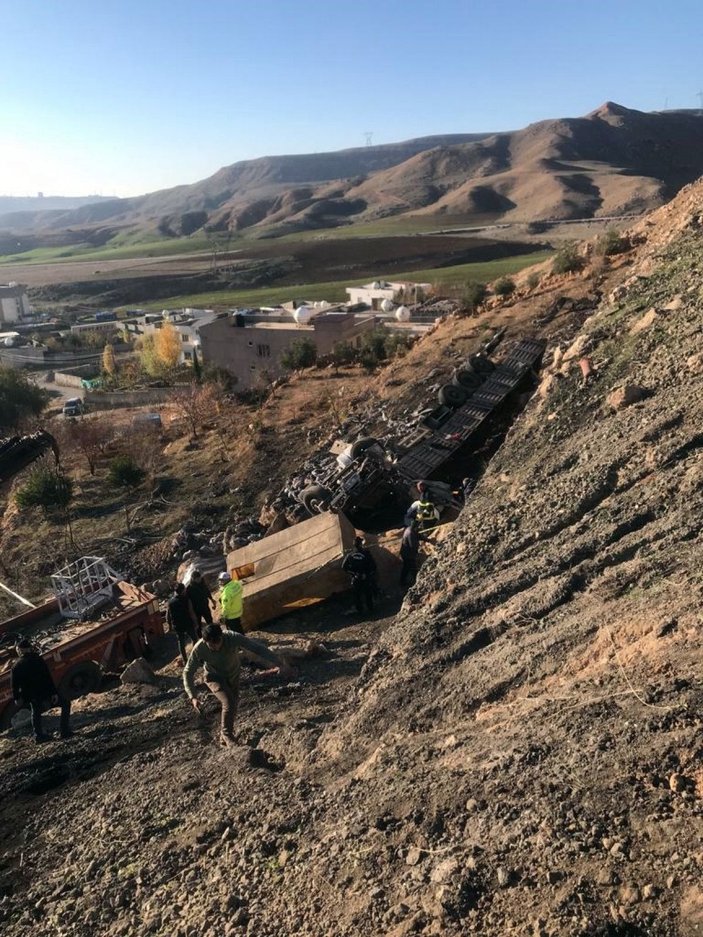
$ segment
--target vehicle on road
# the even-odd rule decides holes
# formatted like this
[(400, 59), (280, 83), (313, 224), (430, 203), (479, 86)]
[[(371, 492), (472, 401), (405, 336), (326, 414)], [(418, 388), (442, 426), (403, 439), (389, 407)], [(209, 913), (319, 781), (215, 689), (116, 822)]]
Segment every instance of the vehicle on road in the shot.
[(83, 400), (78, 397), (73, 397), (67, 399), (63, 406), (62, 411), (64, 417), (72, 418), (82, 415), (85, 411)]

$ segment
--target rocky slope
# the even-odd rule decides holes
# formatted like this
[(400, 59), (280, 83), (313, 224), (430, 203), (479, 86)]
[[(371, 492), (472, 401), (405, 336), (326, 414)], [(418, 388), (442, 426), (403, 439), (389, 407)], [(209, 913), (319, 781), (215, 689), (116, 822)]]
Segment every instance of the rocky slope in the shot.
[[(67, 748), (6, 742), (2, 752), (2, 923), (6, 935), (228, 935), (495, 934), (538, 937), (692, 937), (703, 929), (703, 747), (700, 670), (703, 353), (703, 183), (696, 183), (630, 233), (633, 249), (611, 265), (596, 261), (571, 278), (547, 279), (538, 293), (502, 308), (504, 318), (532, 315), (531, 330), (552, 338), (539, 389), (513, 427), (463, 512), (433, 552), (394, 620), (347, 629), (338, 609), (297, 616), (297, 627), (336, 637), (336, 667), (303, 663), (298, 684), (245, 694), (238, 749), (219, 752), (212, 742), (213, 724), (197, 729), (179, 694), (174, 670), (164, 669), (161, 686), (137, 698), (119, 690), (96, 698), (83, 715), (84, 738)], [(586, 355), (594, 373), (585, 381), (577, 362)]]

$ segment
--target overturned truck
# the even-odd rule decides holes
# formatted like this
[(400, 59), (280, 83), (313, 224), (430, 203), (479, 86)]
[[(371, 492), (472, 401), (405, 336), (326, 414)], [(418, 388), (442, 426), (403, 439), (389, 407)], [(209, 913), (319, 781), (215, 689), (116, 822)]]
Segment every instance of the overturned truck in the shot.
[(501, 330), (453, 372), (452, 382), (440, 388), (437, 406), (422, 415), (416, 427), (403, 439), (391, 447), (374, 438), (362, 438), (347, 447), (334, 462), (316, 475), (314, 481), (300, 492), (299, 499), (309, 514), (331, 511), (344, 514), (360, 528), (390, 526), (397, 523), (412, 497), (412, 492), (418, 480), (439, 481), (452, 460), (466, 460), (485, 438), (485, 432), (493, 417), (503, 410), (509, 399), (527, 388), (540, 364), (546, 345), (543, 340), (528, 338), (512, 341), (503, 346), (501, 356), (493, 360), (492, 354), (504, 339), (505, 330)]

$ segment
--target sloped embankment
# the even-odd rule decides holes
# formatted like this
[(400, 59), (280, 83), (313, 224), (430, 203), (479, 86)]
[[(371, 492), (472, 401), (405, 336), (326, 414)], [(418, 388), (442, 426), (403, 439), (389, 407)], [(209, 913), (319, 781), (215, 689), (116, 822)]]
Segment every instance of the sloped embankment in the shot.
[[(584, 325), (578, 345), (590, 355), (598, 376), (584, 387), (578, 369), (546, 375), (537, 397), (515, 426), (441, 551), (430, 560), (398, 618), (367, 665), (346, 717), (323, 736), (315, 758), (321, 777), (344, 775), (343, 795), (350, 808), (373, 805), (384, 824), (366, 831), (368, 842), (390, 850), (392, 887), (376, 905), (393, 932), (585, 934), (692, 934), (703, 925), (703, 854), (700, 850), (703, 809), (700, 660), (703, 476), (703, 316), (701, 308), (703, 246), (697, 212), (703, 185), (682, 195), (675, 240), (642, 247), (629, 279), (605, 299)], [(674, 224), (675, 202), (666, 219)]]

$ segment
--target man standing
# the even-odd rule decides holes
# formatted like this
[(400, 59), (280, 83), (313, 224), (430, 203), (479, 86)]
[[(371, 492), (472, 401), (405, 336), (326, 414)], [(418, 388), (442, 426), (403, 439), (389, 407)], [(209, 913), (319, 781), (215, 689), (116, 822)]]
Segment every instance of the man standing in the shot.
[(241, 621), (243, 610), (243, 587), (240, 581), (226, 572), (221, 572), (218, 578), (221, 587), (220, 602), (223, 621), (226, 629), (243, 635), (244, 633)]
[(42, 726), (42, 713), (48, 709), (60, 706), (60, 734), (62, 739), (69, 739), (73, 734), (70, 728), (70, 701), (59, 695), (48, 667), (46, 663), (27, 638), (19, 638), (16, 649), (20, 659), (13, 666), (11, 675), (12, 693), (16, 705), (21, 708), (29, 706), (31, 711), (31, 719), (36, 741), (39, 743), (49, 741), (50, 735), (44, 734)]
[(184, 665), (187, 659), (186, 650), (186, 643), (189, 639), (194, 646), (197, 639), (196, 634), (197, 621), (191, 602), (187, 596), (187, 590), (183, 583), (177, 583), (174, 594), (168, 603), (166, 617), (171, 630), (176, 631), (182, 661)]
[(288, 676), (293, 672), (284, 659), (279, 657), (262, 643), (252, 640), (237, 632), (224, 630), (217, 624), (208, 624), (203, 630), (203, 638), (196, 643), (191, 652), (183, 672), (183, 680), (185, 691), (196, 711), (201, 712), (201, 706), (195, 694), (194, 675), (198, 668), (203, 664), (206, 686), (221, 704), (221, 744), (226, 745), (234, 744), (233, 729), (239, 699), (240, 653), (258, 662), (278, 667), (281, 675)]
[(351, 575), (352, 586), (354, 593), (354, 599), (356, 608), (359, 613), (363, 613), (365, 607), (368, 613), (373, 612), (373, 599), (375, 587), (376, 563), (370, 551), (364, 545), (362, 537), (356, 537), (354, 543), (354, 549), (345, 556), (342, 563), (342, 569)]
[(417, 482), (417, 487), (420, 497), (411, 504), (406, 513), (405, 518), (405, 523), (406, 527), (410, 526), (413, 521), (417, 520), (419, 524), (419, 529), (425, 529), (435, 525), (439, 519), (440, 515), (439, 511), (431, 499), (430, 493), (427, 484), (423, 481)]
[(190, 579), (186, 589), (186, 595), (192, 606), (195, 616), (196, 634), (201, 638), (203, 621), (207, 624), (212, 623), (212, 615), (210, 609), (210, 605), (216, 610), (216, 604), (206, 582), (198, 568), (193, 568)]
[(417, 573), (417, 558), (421, 541), (426, 541), (428, 537), (421, 535), (419, 521), (413, 520), (405, 529), (402, 536), (400, 547), (400, 557), (402, 561), (402, 567), (400, 577), (400, 584), (402, 588), (414, 584)]

